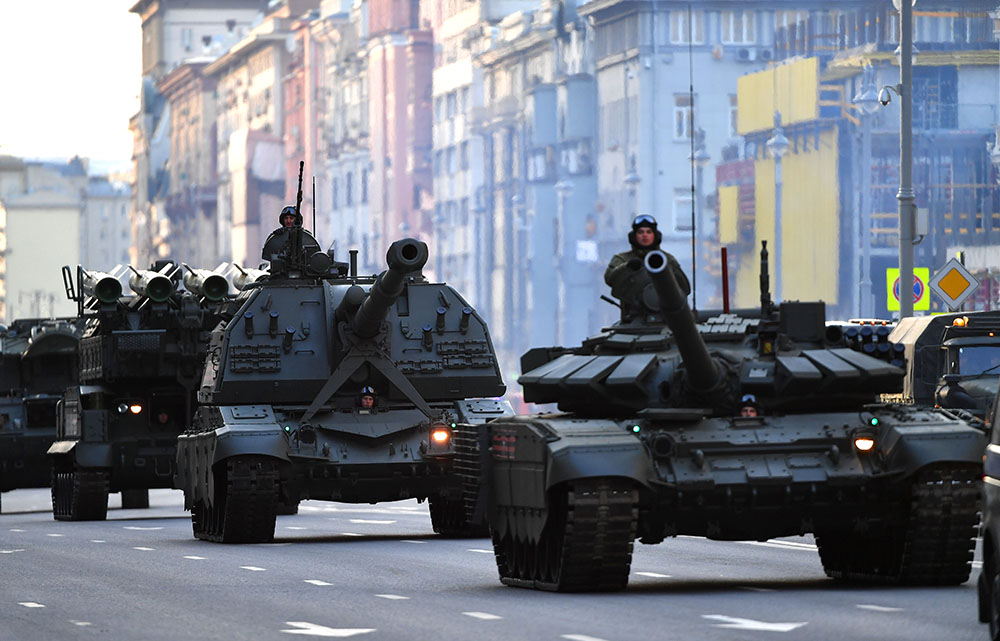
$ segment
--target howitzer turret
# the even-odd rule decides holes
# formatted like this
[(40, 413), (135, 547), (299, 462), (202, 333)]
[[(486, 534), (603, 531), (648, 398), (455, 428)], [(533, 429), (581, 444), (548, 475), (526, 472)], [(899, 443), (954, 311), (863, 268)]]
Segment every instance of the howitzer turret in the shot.
[(122, 287), (120, 281), (112, 276), (102, 272), (90, 271), (82, 271), (82, 286), (84, 295), (96, 298), (101, 302), (107, 304), (116, 302), (122, 295)]
[(213, 271), (202, 269), (194, 269), (185, 264), (184, 266), (188, 271), (183, 278), (184, 284), (188, 291), (210, 301), (220, 301), (229, 293), (229, 284), (225, 277)]
[(161, 273), (149, 270), (136, 270), (132, 268), (133, 273), (129, 279), (129, 286), (136, 294), (146, 297), (155, 302), (160, 303), (164, 302), (170, 297), (174, 290), (174, 282), (167, 276)]
[(412, 239), (404, 239), (394, 242), (389, 248), (386, 256), (388, 268), (380, 274), (371, 289), (368, 296), (354, 315), (353, 326), (355, 334), (364, 338), (371, 338), (378, 334), (379, 328), (388, 310), (404, 291), (404, 285), (407, 275), (422, 269), (429, 257), (426, 243)]

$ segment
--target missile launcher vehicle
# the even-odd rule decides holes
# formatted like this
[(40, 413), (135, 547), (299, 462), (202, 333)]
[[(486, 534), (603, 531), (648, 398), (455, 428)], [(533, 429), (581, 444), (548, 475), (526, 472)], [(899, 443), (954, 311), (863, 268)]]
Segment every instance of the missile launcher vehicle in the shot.
[(18, 319), (0, 330), (0, 491), (24, 488), (40, 488), (49, 486), (51, 479), (50, 465), (46, 453), (56, 436), (56, 407), (64, 389), (77, 381), (77, 349), (81, 332), (74, 319)]
[(187, 427), (194, 410), (195, 395), (205, 361), (204, 356), (211, 330), (218, 322), (218, 311), (228, 296), (229, 282), (216, 272), (188, 269), (184, 279), (186, 290), (178, 287), (183, 268), (170, 261), (159, 261), (149, 270), (132, 270), (128, 281), (133, 294), (124, 296), (120, 277), (77, 268), (76, 280), (67, 266), (63, 272), (67, 296), (78, 304), (78, 317), (86, 326), (79, 347), (79, 384), (66, 388), (59, 405), (56, 440), (48, 450), (53, 469), (51, 483), (54, 518), (58, 520), (102, 520), (106, 518), (109, 492), (122, 492), (122, 508), (147, 508), (149, 488), (172, 488), (177, 435)]
[(634, 539), (650, 544), (683, 534), (719, 540), (758, 540), (814, 533), (824, 571), (837, 579), (877, 583), (959, 584), (969, 577), (978, 517), (981, 458), (987, 441), (981, 424), (947, 409), (880, 402), (881, 394), (901, 392), (904, 370), (855, 347), (839, 326), (826, 327), (823, 302), (770, 302), (765, 245), (761, 253), (761, 309), (692, 314), (662, 251), (647, 253), (644, 268), (635, 267), (635, 298), (623, 306), (623, 320), (574, 348), (537, 348), (523, 355), (521, 382), (527, 402), (556, 403), (562, 412), (502, 418), (487, 424), (488, 517), (501, 581), (508, 585), (538, 589), (576, 591), (623, 589), (627, 584)]
[(264, 257), (271, 262), (268, 274), (245, 287), (227, 307), (223, 321), (213, 333), (193, 424), (178, 440), (176, 485), (184, 491), (195, 537), (209, 541), (243, 543), (272, 541), (278, 508), (306, 499), (362, 503), (428, 498), (434, 531), (446, 535), (486, 535), (483, 514), (485, 492), (480, 483), (481, 451), (476, 448), (485, 421), (512, 413), (509, 404), (497, 398), (506, 392), (486, 324), (452, 286), (430, 282), (421, 273), (428, 255), (425, 243), (412, 239), (397, 240), (387, 249), (387, 269), (377, 276), (358, 276), (354, 249), (349, 263), (334, 261), (299, 224), (277, 229), (264, 245)]

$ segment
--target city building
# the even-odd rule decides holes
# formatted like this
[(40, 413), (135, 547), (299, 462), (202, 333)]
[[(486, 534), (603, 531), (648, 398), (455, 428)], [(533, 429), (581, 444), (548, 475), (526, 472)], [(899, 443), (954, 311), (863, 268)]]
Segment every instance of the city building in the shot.
[(90, 176), (86, 186), (81, 233), (82, 241), (80, 263), (87, 269), (110, 272), (117, 266), (123, 266), (129, 263), (131, 242), (129, 214), (131, 210), (132, 192), (127, 184), (101, 176)]

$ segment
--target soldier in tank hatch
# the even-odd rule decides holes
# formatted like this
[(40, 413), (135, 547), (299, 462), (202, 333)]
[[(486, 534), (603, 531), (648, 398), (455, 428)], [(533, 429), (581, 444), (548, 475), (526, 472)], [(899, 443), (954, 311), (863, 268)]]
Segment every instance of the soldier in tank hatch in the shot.
[(362, 388), (358, 398), (358, 406), (363, 410), (374, 410), (376, 404), (377, 396), (373, 387), (369, 386), (366, 386)]
[[(657, 228), (657, 222), (653, 216), (646, 214), (635, 216), (628, 239), (632, 249), (616, 254), (610, 261), (605, 273), (605, 281), (611, 288), (612, 295), (622, 301), (622, 309), (623, 317), (629, 316), (635, 311), (633, 300), (635, 292), (641, 291), (643, 285), (649, 281), (643, 266), (643, 260), (650, 251), (658, 250), (663, 235)], [(665, 252), (670, 267), (684, 295), (690, 295), (690, 284), (679, 263), (671, 254)]]
[(301, 235), (302, 248), (307, 256), (322, 250), (310, 232), (302, 228), (303, 218), (294, 206), (285, 206), (279, 214), (279, 227), (271, 232), (264, 244), (262, 252), (262, 259), (270, 261), (279, 256), (284, 250), (290, 239), (290, 233), (293, 228), (298, 228)]

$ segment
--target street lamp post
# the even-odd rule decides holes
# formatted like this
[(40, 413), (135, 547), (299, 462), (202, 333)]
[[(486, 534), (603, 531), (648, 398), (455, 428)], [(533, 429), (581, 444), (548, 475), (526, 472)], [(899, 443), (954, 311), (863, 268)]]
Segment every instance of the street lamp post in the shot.
[[(695, 296), (697, 277), (697, 265), (696, 256), (697, 246), (696, 237), (701, 238), (705, 237), (704, 218), (703, 171), (709, 163), (711, 158), (705, 147), (705, 131), (699, 128), (695, 133), (694, 142), (696, 146), (693, 153), (689, 159), (693, 164), (696, 170), (693, 199), (692, 205), (694, 214), (692, 233), (692, 292)], [(693, 305), (696, 309), (696, 299), (693, 298)]]
[(781, 114), (777, 110), (774, 115), (774, 132), (772, 136), (765, 144), (774, 159), (775, 165), (775, 234), (773, 251), (774, 255), (775, 288), (774, 301), (780, 303), (782, 299), (782, 255), (781, 251), (782, 229), (782, 159), (789, 149), (789, 140), (784, 136), (781, 124)]
[(913, 249), (914, 231), (914, 195), (912, 184), (912, 8), (916, 1), (893, 0), (893, 4), (900, 11), (900, 82), (897, 88), (900, 98), (900, 184), (897, 196), (898, 204), (899, 248), (899, 286), (900, 318), (905, 318), (913, 315), (913, 273), (914, 253)]
[(558, 200), (555, 241), (556, 249), (555, 259), (558, 277), (558, 294), (559, 302), (556, 306), (556, 330), (557, 340), (561, 341), (565, 334), (563, 325), (563, 311), (567, 284), (566, 271), (567, 251), (565, 244), (567, 236), (566, 229), (566, 217), (567, 201), (573, 190), (574, 184), (570, 179), (562, 178), (554, 186)]
[(871, 142), (872, 121), (879, 104), (874, 81), (874, 69), (870, 64), (866, 64), (863, 71), (862, 85), (853, 100), (860, 110), (862, 123), (861, 216), (862, 257), (861, 262), (861, 274), (859, 290), (859, 317), (870, 318), (874, 313), (874, 305), (871, 276), (871, 239), (872, 235), (871, 162), (872, 157)]

